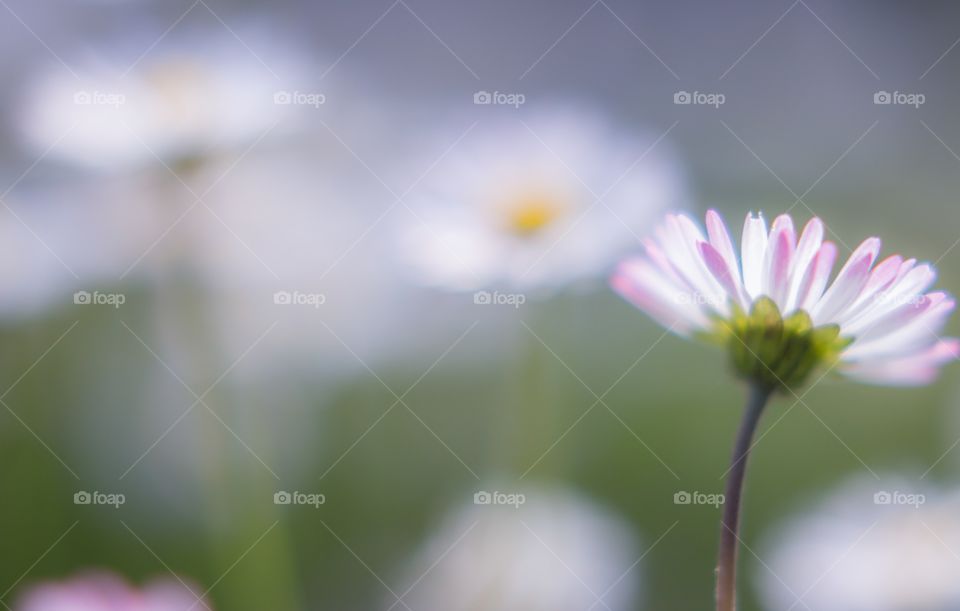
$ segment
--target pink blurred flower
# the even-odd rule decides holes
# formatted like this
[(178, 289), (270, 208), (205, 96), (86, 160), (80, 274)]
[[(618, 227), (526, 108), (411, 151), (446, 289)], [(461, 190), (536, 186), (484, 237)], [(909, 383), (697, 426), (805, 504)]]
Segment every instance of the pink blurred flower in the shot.
[(132, 586), (122, 579), (110, 573), (97, 571), (85, 573), (63, 581), (44, 583), (36, 586), (23, 595), (16, 607), (16, 611), (207, 611), (211, 609), (200, 594), (195, 594), (195, 588), (177, 580), (169, 579), (156, 580), (139, 589)]
[(611, 280), (614, 288), (630, 302), (673, 331), (683, 336), (704, 335), (726, 341), (741, 374), (756, 379), (761, 374), (772, 374), (776, 381), (792, 387), (816, 366), (838, 361), (838, 369), (851, 377), (870, 383), (894, 385), (918, 385), (931, 381), (945, 362), (958, 359), (960, 344), (956, 338), (940, 338), (941, 331), (956, 302), (947, 292), (927, 292), (937, 277), (933, 265), (893, 254), (875, 265), (880, 249), (880, 238), (870, 237), (857, 247), (830, 283), (838, 247), (824, 239), (825, 224), (817, 217), (809, 221), (798, 238), (790, 215), (777, 216), (768, 232), (763, 216), (747, 214), (739, 254), (720, 215), (711, 209), (706, 216), (706, 235), (687, 215), (668, 215), (652, 239), (645, 241), (646, 254), (624, 261)]

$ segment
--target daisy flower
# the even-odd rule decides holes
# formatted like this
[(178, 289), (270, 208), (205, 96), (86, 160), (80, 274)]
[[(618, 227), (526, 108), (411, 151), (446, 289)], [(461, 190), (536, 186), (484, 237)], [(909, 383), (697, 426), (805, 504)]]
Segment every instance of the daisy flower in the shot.
[(19, 118), (24, 142), (34, 150), (76, 165), (101, 170), (126, 170), (159, 165), (158, 159), (173, 168), (247, 145), (268, 131), (289, 107), (275, 103), (274, 96), (283, 84), (231, 36), (209, 36), (161, 45), (140, 59), (139, 47), (128, 40), (117, 40), (88, 55), (71, 73), (57, 66), (28, 83)]
[(927, 485), (919, 488), (904, 477), (883, 477), (881, 481), (865, 476), (842, 484), (817, 505), (788, 520), (773, 532), (762, 553), (766, 565), (758, 574), (759, 594), (767, 609), (814, 609), (818, 611), (946, 611), (960, 608), (960, 570), (954, 550), (960, 549), (960, 520), (957, 516), (958, 495)]
[(456, 144), (410, 196), (411, 219), (403, 234), (403, 250), (424, 284), (455, 290), (490, 288), (529, 289), (543, 287), (557, 288), (577, 280), (607, 273), (611, 264), (635, 245), (637, 239), (664, 210), (685, 201), (679, 169), (661, 150), (665, 145), (653, 138), (624, 134), (588, 111), (543, 111), (532, 116), (482, 121)]
[(747, 214), (738, 257), (733, 241), (718, 213), (707, 212), (705, 233), (686, 215), (669, 215), (653, 237), (645, 241), (646, 254), (623, 262), (611, 280), (615, 290), (666, 327), (684, 336), (701, 336), (727, 347), (737, 373), (750, 382), (750, 394), (736, 439), (725, 492), (717, 576), (717, 611), (736, 610), (736, 566), (740, 507), (747, 461), (763, 410), (775, 390), (799, 387), (817, 367), (836, 366), (853, 378), (877, 384), (918, 385), (931, 381), (945, 362), (956, 359), (960, 349), (957, 338), (942, 339), (939, 335), (956, 302), (945, 292), (927, 292), (936, 278), (933, 267), (895, 254), (877, 263), (881, 241), (873, 236), (858, 246), (830, 282), (838, 248), (824, 239), (825, 227), (820, 218), (811, 219), (798, 237), (790, 215), (778, 216), (768, 230), (762, 215)]
[(527, 491), (523, 503), (518, 506), (474, 503), (456, 508), (410, 560), (405, 582), (413, 584), (402, 602), (390, 598), (380, 609), (387, 611), (406, 609), (443, 609), (451, 611), (471, 611), (479, 609), (495, 609), (499, 611), (583, 611), (592, 610), (623, 611), (638, 608), (637, 557), (642, 555), (630, 526), (620, 517), (579, 494), (566, 489), (547, 488)]
[(26, 592), (15, 607), (15, 611), (207, 611), (211, 609), (200, 595), (194, 593), (195, 588), (189, 587), (179, 580), (164, 579), (153, 582), (140, 589), (134, 587), (115, 575), (105, 572), (90, 572), (63, 581), (44, 583), (36, 586)]
[(727, 344), (739, 373), (765, 386), (800, 386), (814, 368), (836, 362), (838, 370), (855, 379), (875, 384), (918, 385), (932, 381), (943, 363), (957, 358), (960, 348), (957, 338), (939, 338), (947, 317), (956, 306), (953, 297), (942, 291), (928, 292), (937, 277), (933, 265), (894, 254), (878, 262), (881, 240), (871, 236), (856, 248), (831, 282), (838, 247), (824, 239), (825, 225), (818, 217), (810, 220), (798, 236), (790, 215), (777, 216), (769, 230), (762, 215), (749, 214), (745, 221), (739, 253), (720, 215), (711, 209), (706, 216), (706, 234), (686, 215), (669, 215), (652, 238), (645, 241), (646, 255), (623, 261), (612, 280), (613, 287), (630, 302), (679, 335), (706, 337)]

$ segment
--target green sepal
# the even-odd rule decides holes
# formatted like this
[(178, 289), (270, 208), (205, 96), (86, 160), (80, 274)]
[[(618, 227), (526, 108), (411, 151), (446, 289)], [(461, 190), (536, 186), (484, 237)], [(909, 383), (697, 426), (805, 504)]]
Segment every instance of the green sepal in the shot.
[(841, 337), (839, 325), (825, 325), (815, 328), (808, 312), (797, 310), (784, 319), (775, 302), (763, 295), (754, 302), (748, 314), (735, 304), (728, 319), (715, 318), (713, 330), (700, 335), (706, 340), (726, 347), (736, 373), (766, 388), (793, 388), (801, 386), (816, 369), (832, 364), (853, 339)]

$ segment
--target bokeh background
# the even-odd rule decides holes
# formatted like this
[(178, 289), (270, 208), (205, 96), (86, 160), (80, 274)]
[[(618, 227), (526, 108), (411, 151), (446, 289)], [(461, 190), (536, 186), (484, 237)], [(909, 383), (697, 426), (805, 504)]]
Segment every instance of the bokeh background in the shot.
[[(950, 2), (643, 2), (240, 1), (0, 0), (0, 200), (0, 316), (1, 601), (10, 609), (35, 584), (99, 567), (137, 583), (174, 574), (197, 585), (214, 609), (710, 609), (719, 509), (709, 504), (677, 504), (677, 493), (719, 493), (744, 394), (719, 352), (669, 336), (605, 287), (609, 271), (666, 208), (721, 211), (735, 229), (748, 210), (824, 217), (843, 254), (870, 235), (882, 235), (885, 249), (937, 263), (943, 290), (960, 291), (960, 120), (960, 7)], [(782, 560), (787, 521), (858, 477), (870, 493), (911, 488), (948, 499), (960, 486), (958, 369), (949, 365), (938, 383), (922, 389), (865, 388), (829, 374), (801, 396), (778, 398), (768, 413), (749, 477), (742, 561), (742, 609), (785, 609), (775, 591), (804, 559)], [(511, 167), (568, 183), (537, 164), (556, 149), (566, 169), (602, 190), (619, 176), (642, 172), (603, 214), (629, 222), (597, 223), (581, 245), (595, 263), (571, 277), (526, 284), (512, 269), (520, 255), (509, 250), (482, 279), (459, 269), (458, 233), (449, 233), (450, 252), (420, 248), (435, 212), (471, 205)], [(960, 556), (950, 516), (877, 549), (893, 559), (875, 566), (820, 562), (855, 578), (937, 562), (942, 579), (902, 583), (891, 609), (956, 609)], [(520, 509), (473, 504), (481, 490), (525, 495)], [(923, 95), (922, 105), (874, 103), (877, 92)], [(523, 298), (520, 305), (476, 303), (481, 288)], [(83, 492), (124, 496), (120, 506), (74, 503)], [(674, 103), (680, 92), (723, 95), (720, 105)], [(322, 495), (322, 505), (274, 503), (282, 492)], [(520, 104), (474, 103), (482, 91), (522, 97)], [(831, 600), (832, 579), (814, 579), (809, 596)], [(562, 122), (541, 135), (537, 121), (559, 108)], [(458, 219), (467, 234), (476, 218)]]

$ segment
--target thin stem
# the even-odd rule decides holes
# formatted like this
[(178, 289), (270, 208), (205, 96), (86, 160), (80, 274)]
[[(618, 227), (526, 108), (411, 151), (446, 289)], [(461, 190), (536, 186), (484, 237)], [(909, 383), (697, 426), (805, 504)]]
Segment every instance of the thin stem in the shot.
[(724, 506), (720, 536), (717, 576), (717, 611), (736, 611), (736, 569), (740, 508), (746, 469), (753, 437), (764, 408), (772, 392), (770, 388), (757, 385), (752, 385), (733, 451), (731, 466), (726, 484)]

